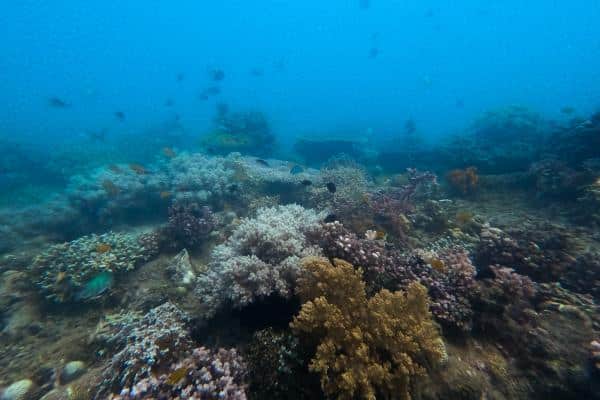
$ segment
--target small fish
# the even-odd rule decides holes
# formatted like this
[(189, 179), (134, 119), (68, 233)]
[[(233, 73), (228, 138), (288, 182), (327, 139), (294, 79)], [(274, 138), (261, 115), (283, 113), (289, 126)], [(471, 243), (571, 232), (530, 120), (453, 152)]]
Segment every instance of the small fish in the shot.
[(262, 77), (264, 74), (264, 70), (260, 68), (255, 67), (250, 70), (250, 74), (253, 76), (258, 77)]
[(218, 103), (216, 107), (217, 111), (217, 115), (220, 117), (223, 117), (228, 113), (229, 109), (229, 108), (228, 104), (224, 103)]
[(290, 170), (290, 174), (294, 175), (299, 174), (303, 172), (304, 172), (304, 168), (302, 166), (298, 165), (294, 165)]
[(112, 248), (110, 244), (105, 243), (101, 243), (97, 245), (95, 250), (96, 250), (97, 253), (101, 253), (101, 254), (109, 252)]
[(330, 182), (326, 184), (326, 186), (327, 190), (331, 193), (335, 193), (337, 189), (335, 184), (331, 182)]
[(260, 159), (255, 159), (256, 163), (265, 167), (269, 167), (270, 166), (268, 162), (266, 160)]
[(206, 89), (206, 93), (209, 95), (217, 95), (221, 93), (221, 91), (220, 87), (216, 86), (211, 86)]
[(312, 181), (307, 179), (305, 179), (300, 182), (303, 186), (308, 186), (312, 185)]
[(181, 72), (179, 72), (176, 76), (177, 83), (178, 82), (182, 82), (185, 78), (185, 74)]
[(108, 272), (102, 272), (97, 275), (88, 281), (82, 288), (75, 296), (75, 300), (80, 301), (92, 300), (100, 296), (110, 290), (113, 285), (114, 281), (112, 273)]
[(461, 109), (464, 108), (464, 101), (461, 99), (457, 99), (455, 103), (456, 108), (457, 108)]
[(94, 130), (96, 131), (89, 130), (85, 132), (88, 136), (90, 140), (104, 142), (106, 138), (107, 129), (103, 129), (101, 130)]
[(375, 59), (377, 57), (379, 53), (379, 49), (376, 47), (372, 47), (369, 51), (369, 58), (371, 59)]
[(331, 213), (332, 214), (328, 214), (323, 221), (326, 223), (331, 223), (337, 221), (338, 221), (338, 217), (335, 214)]
[(169, 98), (165, 102), (165, 106), (168, 107), (172, 107), (174, 104), (174, 100), (173, 100)]
[(121, 168), (117, 165), (113, 164), (108, 166), (108, 169), (114, 173), (121, 173), (123, 172)]
[(54, 108), (66, 108), (70, 107), (70, 104), (57, 97), (52, 97), (48, 99), (48, 105)]
[(133, 164), (129, 164), (129, 168), (134, 172), (139, 175), (143, 175), (147, 174), (147, 171), (144, 166), (140, 165), (141, 164), (131, 163)]
[(415, 133), (416, 129), (416, 124), (414, 120), (412, 119), (408, 119), (405, 123), (404, 127), (406, 133), (411, 134)]
[(172, 148), (168, 147), (164, 147), (162, 150), (163, 155), (169, 158), (174, 158), (176, 155), (175, 151)]
[(370, 5), (370, 0), (359, 0), (359, 7), (364, 10), (369, 9)]
[(116, 111), (114, 114), (115, 118), (116, 118), (121, 122), (123, 122), (125, 120), (125, 116), (124, 112), (120, 111)]
[(204, 89), (200, 92), (199, 97), (202, 100), (208, 100), (210, 96), (215, 96), (219, 94), (220, 94), (221, 90), (218, 86), (213, 86)]
[(561, 111), (561, 113), (568, 115), (572, 114), (576, 111), (575, 110), (574, 108), (569, 106), (564, 106), (566, 107), (562, 107), (560, 111)]
[(172, 195), (173, 194), (169, 191), (162, 191), (159, 193), (159, 197), (164, 200), (170, 198)]
[(223, 70), (218, 68), (214, 68), (216, 69), (213, 69), (209, 72), (212, 80), (215, 81), (221, 81), (225, 78), (225, 74)]
[(102, 188), (105, 190), (108, 195), (113, 197), (118, 195), (120, 193), (120, 189), (115, 183), (108, 179), (106, 179), (102, 181)]

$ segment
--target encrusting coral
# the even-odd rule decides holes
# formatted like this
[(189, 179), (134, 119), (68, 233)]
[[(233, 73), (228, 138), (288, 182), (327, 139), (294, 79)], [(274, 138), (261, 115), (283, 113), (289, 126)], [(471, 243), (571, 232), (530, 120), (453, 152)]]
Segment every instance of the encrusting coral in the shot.
[(307, 210), (297, 204), (259, 209), (256, 218), (243, 220), (225, 244), (217, 246), (213, 251), (207, 273), (199, 277), (196, 289), (197, 294), (207, 308), (206, 315), (211, 317), (221, 306), (228, 305), (234, 308), (240, 308), (251, 303), (258, 298), (263, 298), (273, 294), (285, 297), (291, 296), (299, 270), (298, 260), (306, 256), (319, 254), (319, 249), (309, 243), (308, 236), (320, 228), (319, 221), (320, 217), (314, 210)]
[(305, 272), (298, 280), (298, 293), (304, 303), (300, 312), (290, 325), (296, 333), (306, 333), (319, 336), (320, 341), (309, 369), (320, 374), (322, 388), (326, 395), (340, 399), (361, 398), (365, 399), (390, 398), (411, 399), (410, 388), (415, 378), (425, 373), (427, 367), (437, 364), (445, 358), (445, 347), (429, 311), (427, 289), (418, 283), (411, 283), (405, 291), (392, 292), (383, 289), (368, 300), (361, 272), (343, 260), (335, 259), (333, 265), (325, 258), (310, 257), (303, 260)]
[(112, 283), (113, 275), (133, 270), (141, 263), (151, 258), (155, 249), (148, 248), (139, 241), (137, 236), (131, 234), (109, 232), (101, 235), (94, 234), (82, 237), (73, 241), (51, 246), (34, 259), (31, 270), (35, 277), (38, 286), (47, 299), (60, 303), (72, 301), (84, 301), (99, 297), (107, 292)]

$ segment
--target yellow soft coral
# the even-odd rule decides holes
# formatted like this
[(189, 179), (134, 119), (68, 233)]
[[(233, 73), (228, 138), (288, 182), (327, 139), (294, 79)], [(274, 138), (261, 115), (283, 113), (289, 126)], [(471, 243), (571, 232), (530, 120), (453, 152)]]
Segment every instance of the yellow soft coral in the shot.
[(304, 303), (300, 312), (294, 319), (291, 325), (295, 332), (316, 335), (319, 339), (319, 345), (310, 365), (311, 371), (320, 373), (322, 390), (329, 396), (344, 399), (361, 398), (365, 399), (388, 398), (410, 399), (409, 390), (411, 379), (425, 372), (425, 365), (439, 362), (445, 355), (444, 345), (431, 318), (426, 288), (417, 283), (411, 284), (405, 292), (393, 292), (382, 290), (370, 299), (366, 298), (365, 285), (361, 278), (362, 272), (343, 260), (334, 260), (334, 266), (325, 258), (310, 257), (302, 261), (306, 272), (299, 280), (298, 292)]

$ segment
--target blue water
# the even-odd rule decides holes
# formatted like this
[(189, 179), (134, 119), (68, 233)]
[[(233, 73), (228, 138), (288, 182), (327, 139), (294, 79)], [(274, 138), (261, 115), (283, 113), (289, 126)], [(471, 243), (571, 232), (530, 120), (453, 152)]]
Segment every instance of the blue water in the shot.
[[(481, 112), (510, 104), (526, 105), (550, 118), (564, 118), (559, 109), (568, 105), (584, 116), (595, 110), (600, 100), (600, 3), (593, 1), (510, 1), (496, 2), (464, 1), (369, 1), (369, 8), (361, 8), (358, 1), (260, 1), (180, 2), (176, 5), (156, 2), (128, 1), (79, 2), (66, 0), (58, 2), (26, 1), (4, 5), (0, 21), (0, 83), (0, 136), (49, 148), (89, 143), (86, 131), (106, 129), (109, 140), (118, 144), (125, 135), (145, 134), (178, 114), (192, 147), (196, 138), (209, 129), (215, 101), (225, 101), (232, 107), (259, 109), (266, 113), (281, 143), (288, 146), (299, 135), (339, 132), (362, 136), (370, 127), (374, 136), (388, 137), (398, 132), (407, 118), (412, 118), (430, 141), (464, 128)], [(207, 70), (220, 67), (225, 73), (218, 100), (199, 101), (197, 93), (211, 84)], [(56, 96), (72, 106), (59, 110), (47, 106), (47, 98)], [(118, 110), (125, 114), (125, 122), (119, 122), (112, 114)], [(252, 69), (263, 71), (262, 77), (251, 74)], [(168, 98), (175, 103), (171, 108), (164, 105)], [(185, 75), (180, 83), (176, 78), (178, 73)], [(375, 47), (376, 57), (369, 57)]]

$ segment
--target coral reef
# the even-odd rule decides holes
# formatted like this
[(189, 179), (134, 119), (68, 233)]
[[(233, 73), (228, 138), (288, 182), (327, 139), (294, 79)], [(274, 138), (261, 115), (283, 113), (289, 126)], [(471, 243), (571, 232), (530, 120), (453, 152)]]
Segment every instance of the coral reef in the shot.
[(321, 217), (312, 210), (307, 210), (298, 205), (291, 205), (259, 209), (255, 218), (243, 220), (226, 242), (216, 247), (212, 252), (208, 271), (197, 279), (196, 293), (206, 308), (207, 316), (213, 315), (222, 305), (239, 308), (249, 304), (259, 298), (264, 298), (273, 294), (285, 297), (291, 296), (299, 270), (298, 260), (305, 256), (319, 254), (319, 249), (310, 245), (308, 238), (320, 228), (319, 221)]
[(179, 248), (184, 247), (192, 248), (197, 246), (204, 241), (214, 228), (216, 223), (215, 217), (208, 206), (201, 206), (194, 202), (188, 203), (180, 200), (172, 203), (168, 211), (169, 216), (167, 225), (162, 229), (161, 234), (164, 238), (163, 241), (169, 243), (171, 247)]
[(262, 156), (271, 154), (275, 146), (275, 136), (271, 131), (266, 116), (262, 113), (257, 111), (235, 112), (231, 113), (226, 110), (222, 110), (215, 118), (215, 130), (209, 134), (204, 136), (202, 140), (202, 144), (211, 154), (227, 154), (231, 152), (238, 152)]
[(98, 389), (98, 396), (105, 395), (109, 393), (119, 393), (133, 384), (151, 376), (154, 371), (168, 370), (171, 364), (186, 356), (193, 348), (188, 325), (190, 317), (173, 304), (167, 302), (152, 309), (144, 315), (134, 312), (108, 316), (99, 324), (93, 337), (93, 342), (102, 349), (102, 353), (113, 354), (106, 366), (103, 381)]
[(291, 325), (295, 332), (315, 335), (320, 338), (316, 353), (310, 364), (310, 369), (320, 374), (322, 388), (326, 395), (342, 399), (360, 398), (373, 399), (379, 396), (407, 399), (411, 398), (409, 392), (417, 377), (425, 373), (427, 367), (444, 360), (445, 348), (429, 312), (426, 289), (418, 283), (411, 284), (405, 292), (392, 292), (382, 290), (370, 299), (366, 298), (365, 285), (361, 278), (361, 272), (345, 261), (335, 259), (333, 265), (323, 258), (308, 258), (303, 263), (306, 272), (299, 281), (298, 292), (304, 303), (300, 312), (294, 319)]
[(47, 299), (61, 303), (73, 301), (84, 301), (91, 300), (106, 294), (111, 287), (113, 277), (132, 270), (153, 256), (153, 252), (145, 247), (138, 241), (138, 237), (131, 234), (110, 232), (99, 235), (94, 234), (80, 238), (70, 242), (51, 246), (35, 258), (31, 266), (31, 272), (35, 277), (37, 286)]
[(119, 394), (114, 394), (109, 397), (110, 400), (146, 400), (159, 399), (172, 400), (183, 399), (224, 400), (246, 400), (246, 396), (244, 380), (246, 373), (246, 368), (244, 362), (235, 349), (226, 350), (222, 348), (215, 352), (205, 348), (201, 347), (193, 350), (190, 355), (172, 364), (166, 371), (158, 377), (154, 375), (141, 379), (130, 386), (123, 388)]
[[(305, 370), (304, 357), (297, 338), (287, 332), (278, 332), (271, 328), (267, 328), (254, 333), (251, 341), (244, 353), (244, 358), (248, 367), (249, 397), (257, 399), (272, 398), (285, 398), (292, 399), (311, 398), (309, 388), (313, 380)], [(318, 390), (318, 382), (316, 384)]]
[(463, 195), (469, 195), (474, 193), (478, 190), (479, 182), (479, 177), (477, 173), (477, 168), (473, 167), (468, 167), (464, 169), (454, 169), (450, 171), (446, 174), (446, 179), (450, 186), (452, 190)]

